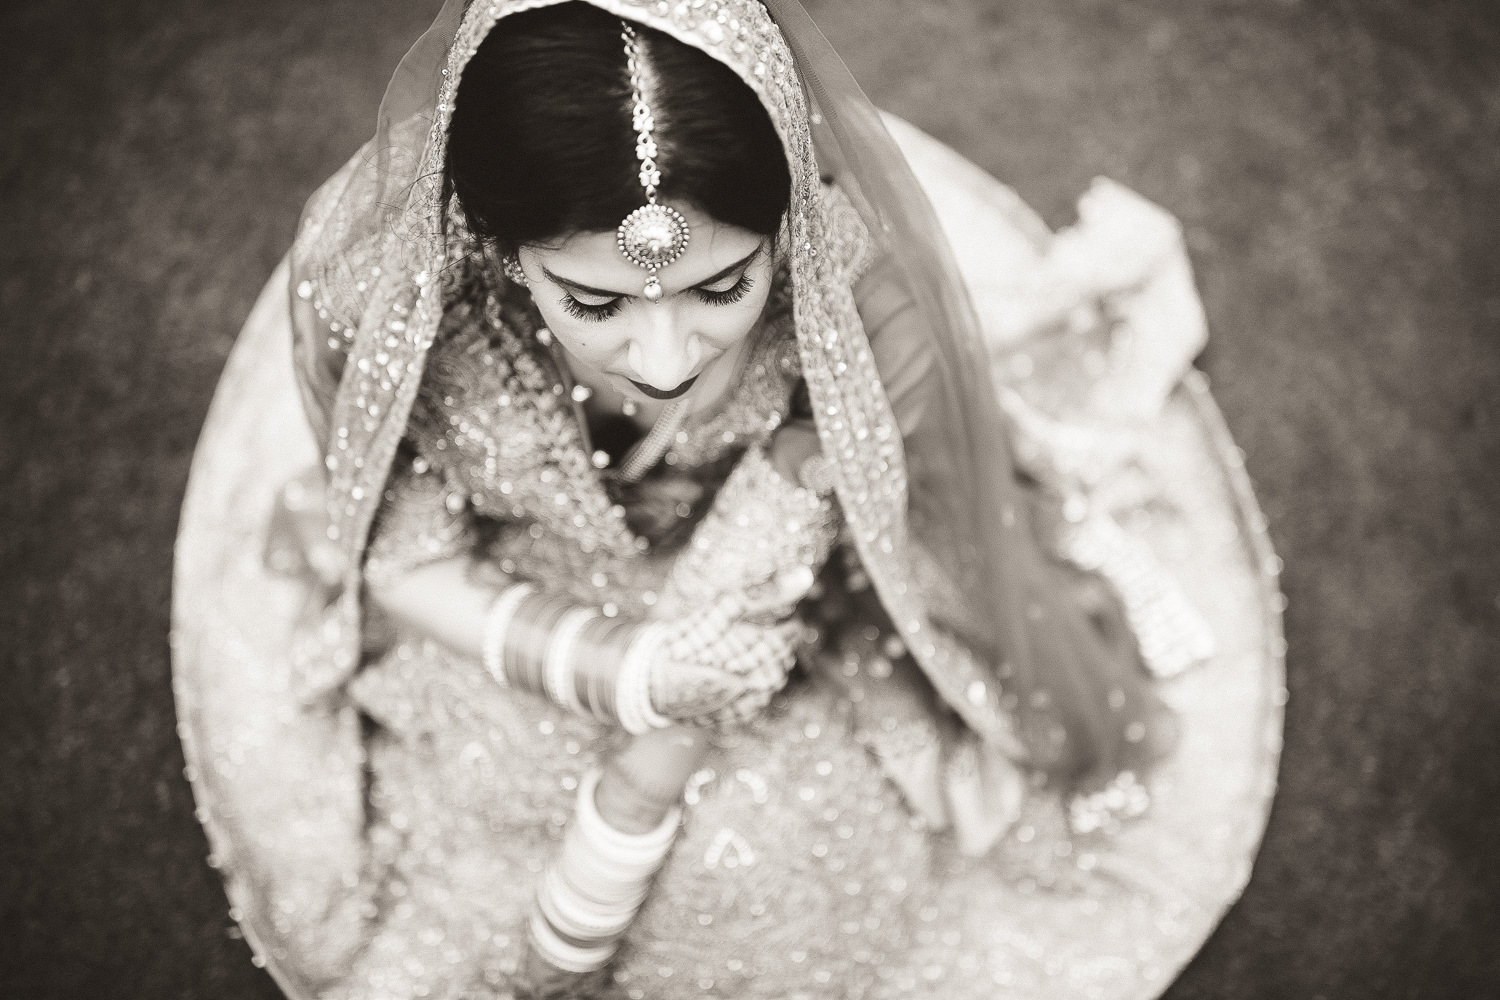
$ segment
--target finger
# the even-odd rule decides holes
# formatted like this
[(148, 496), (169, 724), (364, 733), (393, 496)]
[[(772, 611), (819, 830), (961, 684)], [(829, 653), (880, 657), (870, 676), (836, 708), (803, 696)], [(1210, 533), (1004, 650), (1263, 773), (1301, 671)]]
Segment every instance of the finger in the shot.
[[(666, 648), (673, 657), (684, 661), (726, 663), (761, 642), (768, 633), (791, 637), (801, 632), (801, 621), (787, 620), (792, 610), (792, 605), (784, 605), (773, 623), (762, 625), (743, 620), (741, 616), (753, 608), (757, 614), (764, 615), (772, 606), (764, 596), (749, 600), (740, 595), (725, 595), (706, 610), (683, 621), (682, 625), (666, 644)], [(777, 602), (786, 596), (785, 590), (771, 594)], [(800, 588), (806, 579), (793, 579), (793, 585)]]
[(719, 710), (712, 715), (711, 720), (716, 725), (724, 725), (737, 723), (743, 721), (742, 715), (738, 709), (739, 700)]
[(732, 654), (737, 655), (752, 649), (756, 640), (756, 635), (752, 628), (741, 622), (732, 623), (728, 631), (722, 636), (721, 641)]
[(659, 689), (653, 693), (653, 701), (659, 705), (658, 711), (674, 719), (685, 720), (706, 716), (730, 703), (746, 691), (740, 680), (719, 670), (687, 664), (674, 664), (660, 672), (658, 679)]
[(684, 634), (684, 639), (701, 647), (706, 647), (740, 626), (749, 606), (746, 594), (732, 593), (720, 597), (705, 611), (691, 618), (689, 627)]
[(791, 617), (764, 624), (745, 621), (735, 622), (730, 628), (729, 634), (748, 648), (752, 647), (770, 638), (791, 643), (798, 641), (805, 627), (804, 623), (798, 618)]
[(732, 619), (726, 616), (724, 607), (715, 606), (692, 620), (689, 627), (683, 633), (682, 639), (691, 649), (703, 649), (726, 632)]
[(754, 649), (737, 658), (733, 665), (737, 673), (748, 675), (758, 675), (768, 673), (783, 675), (789, 671), (795, 658), (794, 652), (790, 644), (776, 637), (766, 637)]
[(754, 711), (751, 705), (754, 696), (747, 695), (737, 699), (728, 705), (714, 713), (713, 718), (717, 724), (728, 724), (741, 723), (753, 717)]
[(773, 627), (774, 633), (793, 648), (800, 644), (805, 625), (801, 620), (794, 618), (783, 622)]
[(696, 617), (696, 629), (707, 629), (712, 633), (722, 633), (730, 623), (744, 616), (746, 612), (746, 596), (740, 593), (732, 592), (719, 597), (702, 615)]
[(791, 667), (794, 661), (791, 657), (783, 657), (766, 654), (754, 663), (749, 663), (744, 677), (747, 685), (757, 690), (770, 691), (779, 690), (787, 682)]
[(739, 656), (755, 656), (767, 649), (774, 651), (779, 655), (783, 655), (800, 641), (803, 625), (799, 620), (792, 619), (773, 625), (755, 625), (744, 622), (735, 623), (725, 638)]
[(685, 663), (698, 662), (700, 657), (701, 644), (684, 637), (667, 644), (664, 648), (665, 653), (673, 660)]
[(719, 634), (731, 623), (743, 615), (744, 598), (738, 593), (729, 593), (721, 596), (706, 608), (692, 610), (669, 623), (669, 636), (671, 640), (685, 639), (692, 640), (695, 636)]
[(734, 722), (747, 722), (763, 712), (770, 703), (773, 695), (769, 692), (764, 694), (748, 696), (737, 700), (725, 711), (732, 712)]
[(722, 628), (717, 628), (713, 622), (698, 621), (693, 623), (692, 627), (685, 631), (670, 647), (677, 657), (685, 660), (697, 662), (706, 658), (710, 647), (725, 634)]
[(767, 660), (767, 652), (758, 644), (754, 649), (748, 650), (725, 661), (722, 666), (726, 671), (743, 678), (754, 676), (762, 667)]
[(711, 649), (714, 665), (732, 672), (741, 672), (734, 669), (734, 665), (742, 661), (750, 652), (752, 647), (726, 640), (722, 640)]
[(785, 686), (785, 676), (772, 672), (767, 672), (753, 679), (747, 679), (747, 697), (766, 701)]
[(767, 661), (788, 667), (795, 656), (797, 636), (796, 630), (776, 630), (765, 635), (759, 645), (760, 652)]
[(812, 570), (804, 566), (797, 566), (779, 574), (766, 583), (748, 591), (744, 596), (742, 617), (752, 617), (776, 613), (782, 616), (808, 593), (816, 579)]
[(795, 664), (795, 659), (789, 656), (784, 659), (780, 659), (764, 664), (758, 676), (764, 689), (770, 691), (777, 691), (784, 687), (788, 682), (792, 668)]
[(752, 624), (748, 622), (740, 621), (732, 623), (724, 638), (733, 647), (737, 653), (746, 653), (756, 648), (768, 631), (767, 626)]

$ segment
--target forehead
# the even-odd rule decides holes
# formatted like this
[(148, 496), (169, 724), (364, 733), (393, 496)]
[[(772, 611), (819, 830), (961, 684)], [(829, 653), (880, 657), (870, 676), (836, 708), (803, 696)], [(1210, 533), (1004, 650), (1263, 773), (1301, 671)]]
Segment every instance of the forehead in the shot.
[[(702, 281), (742, 259), (764, 241), (765, 237), (750, 230), (724, 223), (689, 205), (672, 204), (687, 220), (691, 238), (681, 258), (660, 270), (663, 283), (687, 287)], [(639, 284), (645, 271), (621, 254), (617, 245), (615, 231), (574, 233), (560, 241), (530, 248), (545, 265), (559, 276), (602, 288), (626, 289)]]

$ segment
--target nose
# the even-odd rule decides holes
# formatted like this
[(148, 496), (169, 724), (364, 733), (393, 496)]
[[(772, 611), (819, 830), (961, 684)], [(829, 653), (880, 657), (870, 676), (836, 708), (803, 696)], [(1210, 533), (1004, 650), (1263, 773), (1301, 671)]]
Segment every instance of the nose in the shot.
[(645, 303), (627, 349), (627, 362), (636, 380), (664, 391), (675, 389), (694, 374), (704, 357), (704, 346), (700, 337), (689, 329), (673, 303)]

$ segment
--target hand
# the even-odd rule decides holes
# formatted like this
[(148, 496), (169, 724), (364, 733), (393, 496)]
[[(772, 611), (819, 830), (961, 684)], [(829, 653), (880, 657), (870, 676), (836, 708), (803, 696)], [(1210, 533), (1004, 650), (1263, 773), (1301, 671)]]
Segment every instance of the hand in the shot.
[(651, 699), (656, 712), (678, 721), (699, 724), (721, 721), (744, 720), (760, 710), (784, 684), (795, 661), (795, 645), (803, 626), (795, 620), (769, 626), (755, 625), (742, 621), (731, 624), (725, 634), (705, 647), (691, 648), (676, 642), (654, 666), (651, 675)]
[(791, 616), (792, 609), (812, 585), (812, 573), (807, 569), (792, 570), (743, 594), (726, 595), (706, 610), (672, 622), (662, 638), (662, 658), (655, 663), (651, 674), (651, 700), (656, 711), (675, 720), (696, 723), (743, 721), (761, 710), (784, 685), (794, 662), (802, 623)]
[(532, 943), (528, 942), (515, 979), (511, 985), (517, 997), (523, 1000), (565, 1000), (596, 995), (607, 981), (608, 969), (579, 973), (559, 969), (540, 954)]

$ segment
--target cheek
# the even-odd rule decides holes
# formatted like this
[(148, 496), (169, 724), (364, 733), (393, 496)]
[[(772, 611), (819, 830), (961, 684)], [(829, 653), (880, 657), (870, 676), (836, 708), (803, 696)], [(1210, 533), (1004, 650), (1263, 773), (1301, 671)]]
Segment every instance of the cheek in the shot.
[(739, 302), (725, 306), (702, 305), (697, 325), (698, 332), (720, 349), (728, 350), (741, 342), (756, 328), (770, 293), (762, 290), (764, 284), (757, 281), (757, 288)]
[(593, 322), (582, 320), (568, 314), (559, 306), (537, 301), (537, 308), (544, 323), (561, 345), (577, 358), (589, 362), (597, 362), (608, 358), (619, 349), (619, 338), (613, 331), (618, 327), (609, 321)]

